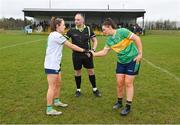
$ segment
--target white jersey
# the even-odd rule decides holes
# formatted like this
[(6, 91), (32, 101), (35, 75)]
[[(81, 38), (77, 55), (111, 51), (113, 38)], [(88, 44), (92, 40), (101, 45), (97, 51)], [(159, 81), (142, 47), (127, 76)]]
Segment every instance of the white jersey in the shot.
[(46, 52), (44, 66), (45, 69), (49, 69), (58, 70), (60, 69), (60, 67), (62, 56), (62, 52), (64, 43), (67, 39), (61, 34), (55, 31), (53, 32), (51, 32), (48, 37), (47, 47)]

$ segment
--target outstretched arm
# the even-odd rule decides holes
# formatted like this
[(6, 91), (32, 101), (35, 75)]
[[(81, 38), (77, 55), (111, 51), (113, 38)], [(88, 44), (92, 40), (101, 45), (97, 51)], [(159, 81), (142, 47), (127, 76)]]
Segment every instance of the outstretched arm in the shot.
[(107, 54), (110, 50), (110, 48), (108, 47), (104, 47), (101, 51), (95, 52), (91, 51), (94, 57), (101, 57), (107, 55)]
[(66, 42), (64, 44), (69, 48), (70, 48), (75, 51), (81, 52), (85, 52), (85, 50), (75, 45), (68, 41), (64, 41)]

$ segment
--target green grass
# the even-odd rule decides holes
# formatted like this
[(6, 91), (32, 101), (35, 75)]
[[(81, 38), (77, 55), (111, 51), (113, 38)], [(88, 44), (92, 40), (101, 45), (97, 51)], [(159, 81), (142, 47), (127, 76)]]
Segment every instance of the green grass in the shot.
[[(91, 86), (88, 80), (87, 72), (83, 68), (82, 83), (82, 90), (83, 96), (79, 98), (74, 97), (75, 88), (74, 75), (71, 58), (71, 50), (64, 48), (62, 66), (62, 84), (61, 99), (70, 105), (67, 109), (60, 108), (62, 109), (64, 115), (55, 117), (50, 117), (45, 115), (46, 103), (47, 82), (43, 67), (45, 48), (47, 36), (43, 35), (26, 35), (20, 32), (5, 32), (0, 33), (0, 123), (43, 123), (41, 124), (50, 123), (87, 123), (91, 124), (95, 123), (102, 124), (109, 123), (113, 124), (128, 123), (180, 123), (180, 82), (167, 74), (159, 70), (152, 67), (144, 61), (142, 61), (142, 65), (140, 73), (135, 82), (135, 95), (133, 103), (133, 111), (126, 117), (122, 117), (118, 114), (120, 110), (113, 111), (112, 106), (116, 100), (116, 85), (115, 72), (116, 60), (115, 53), (111, 52), (106, 57), (100, 58), (95, 58), (95, 71), (97, 78), (97, 85), (103, 95), (102, 98), (97, 98), (93, 96)], [(150, 35), (142, 36), (143, 48), (143, 57), (156, 65), (167, 70), (180, 78), (180, 32), (175, 32), (176, 36), (169, 31), (155, 31), (147, 33)], [(99, 43), (98, 50), (103, 48), (106, 37), (98, 36)], [(28, 44), (23, 44), (26, 42), (33, 42)], [(36, 42), (31, 41), (41, 40)], [(9, 47), (13, 45), (17, 46)]]

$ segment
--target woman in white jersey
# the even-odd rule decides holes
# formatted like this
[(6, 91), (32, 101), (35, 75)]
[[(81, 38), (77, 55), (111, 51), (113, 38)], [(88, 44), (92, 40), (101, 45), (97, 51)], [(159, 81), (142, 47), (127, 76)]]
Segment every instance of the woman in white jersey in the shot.
[(72, 49), (76, 51), (83, 52), (87, 52), (87, 50), (85, 50), (69, 42), (62, 34), (64, 31), (65, 27), (65, 23), (63, 19), (61, 19), (53, 17), (51, 20), (50, 27), (51, 25), (51, 32), (48, 37), (47, 47), (46, 52), (45, 60), (44, 64), (45, 72), (47, 75), (48, 84), (47, 99), (47, 105), (46, 114), (49, 115), (59, 115), (63, 113), (52, 108), (54, 103), (54, 106), (66, 107), (69, 105), (67, 104), (61, 103), (63, 102), (59, 99), (61, 84), (61, 72), (60, 74), (61, 69), (60, 65), (61, 63), (62, 55), (63, 45), (66, 45), (67, 47)]

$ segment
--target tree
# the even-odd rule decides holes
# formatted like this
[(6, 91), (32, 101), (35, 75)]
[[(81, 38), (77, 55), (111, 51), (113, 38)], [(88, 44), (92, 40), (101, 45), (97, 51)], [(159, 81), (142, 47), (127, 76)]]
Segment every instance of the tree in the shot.
[[(24, 21), (21, 19), (15, 19), (11, 17), (12, 18), (4, 18), (0, 19), (0, 29), (11, 30), (19, 30), (24, 28)], [(31, 20), (26, 20), (28, 26), (29, 23), (31, 25), (32, 24)]]

